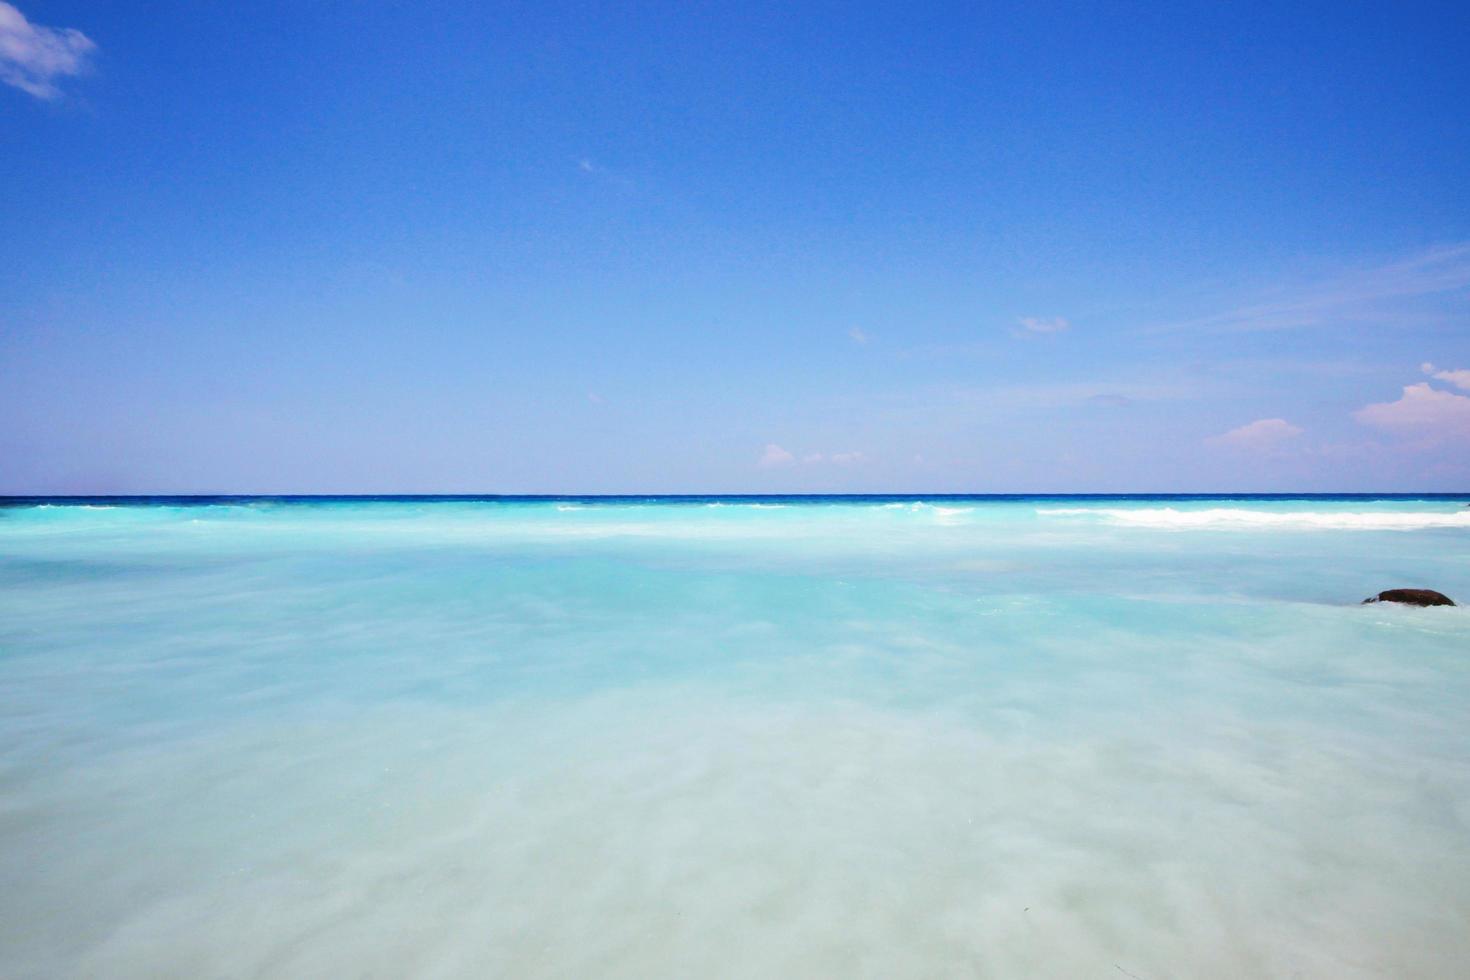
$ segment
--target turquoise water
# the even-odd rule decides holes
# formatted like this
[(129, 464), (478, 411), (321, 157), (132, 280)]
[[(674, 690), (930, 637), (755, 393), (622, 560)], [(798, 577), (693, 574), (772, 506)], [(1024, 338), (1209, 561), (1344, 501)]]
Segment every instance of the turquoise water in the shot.
[(1459, 977), (1470, 960), (1470, 610), (1357, 604), (1385, 587), (1427, 586), (1470, 601), (1470, 510), (1463, 499), (934, 499), (927, 500), (354, 501), (8, 507), (0, 521), (0, 977), (852, 977)]

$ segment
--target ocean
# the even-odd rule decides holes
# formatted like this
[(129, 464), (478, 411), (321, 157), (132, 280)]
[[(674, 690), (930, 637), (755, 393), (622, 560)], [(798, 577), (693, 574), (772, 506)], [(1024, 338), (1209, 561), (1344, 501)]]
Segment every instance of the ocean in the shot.
[(430, 977), (1136, 977), (1463, 977), (1470, 962), (1470, 610), (1359, 603), (1387, 587), (1429, 587), (1470, 602), (1470, 497), (201, 498), (13, 500), (0, 509), (0, 977)]

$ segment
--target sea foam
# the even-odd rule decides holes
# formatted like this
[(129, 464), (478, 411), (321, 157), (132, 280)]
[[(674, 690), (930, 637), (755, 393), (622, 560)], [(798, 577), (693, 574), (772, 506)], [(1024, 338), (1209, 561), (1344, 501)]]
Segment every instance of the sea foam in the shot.
[(1418, 530), (1434, 528), (1455, 528), (1470, 529), (1470, 510), (1409, 512), (1399, 511), (1272, 511), (1248, 508), (1214, 508), (1195, 510), (1168, 508), (1072, 508), (1038, 508), (1037, 513), (1044, 516), (1095, 517), (1116, 525), (1163, 529), (1241, 529)]

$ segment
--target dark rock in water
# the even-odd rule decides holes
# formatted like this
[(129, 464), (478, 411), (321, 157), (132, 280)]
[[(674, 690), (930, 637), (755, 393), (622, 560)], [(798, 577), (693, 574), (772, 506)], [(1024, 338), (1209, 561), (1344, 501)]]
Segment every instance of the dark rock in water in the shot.
[(1421, 606), (1452, 606), (1457, 605), (1451, 599), (1436, 591), (1424, 589), (1392, 589), (1380, 593), (1375, 597), (1364, 600), (1364, 603), (1383, 602), (1391, 602)]

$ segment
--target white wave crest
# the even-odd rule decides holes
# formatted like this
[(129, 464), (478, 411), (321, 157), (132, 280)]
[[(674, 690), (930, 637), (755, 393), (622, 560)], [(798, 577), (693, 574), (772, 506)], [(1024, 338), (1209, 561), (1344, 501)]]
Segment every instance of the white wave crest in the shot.
[(1233, 508), (1215, 508), (1199, 510), (1181, 510), (1173, 508), (1044, 508), (1037, 511), (1040, 516), (1096, 517), (1114, 525), (1166, 529), (1253, 529), (1414, 530), (1434, 528), (1470, 528), (1470, 509), (1448, 512), (1299, 511), (1286, 512)]
[(83, 504), (61, 503), (42, 503), (30, 505), (30, 509), (37, 510), (86, 511), (98, 511), (119, 509), (118, 505)]
[(948, 506), (922, 501), (916, 501), (911, 503), (892, 503), (881, 505), (885, 509), (906, 509), (911, 512), (918, 513), (931, 513), (944, 516), (969, 513), (973, 511), (974, 507), (960, 507)]

